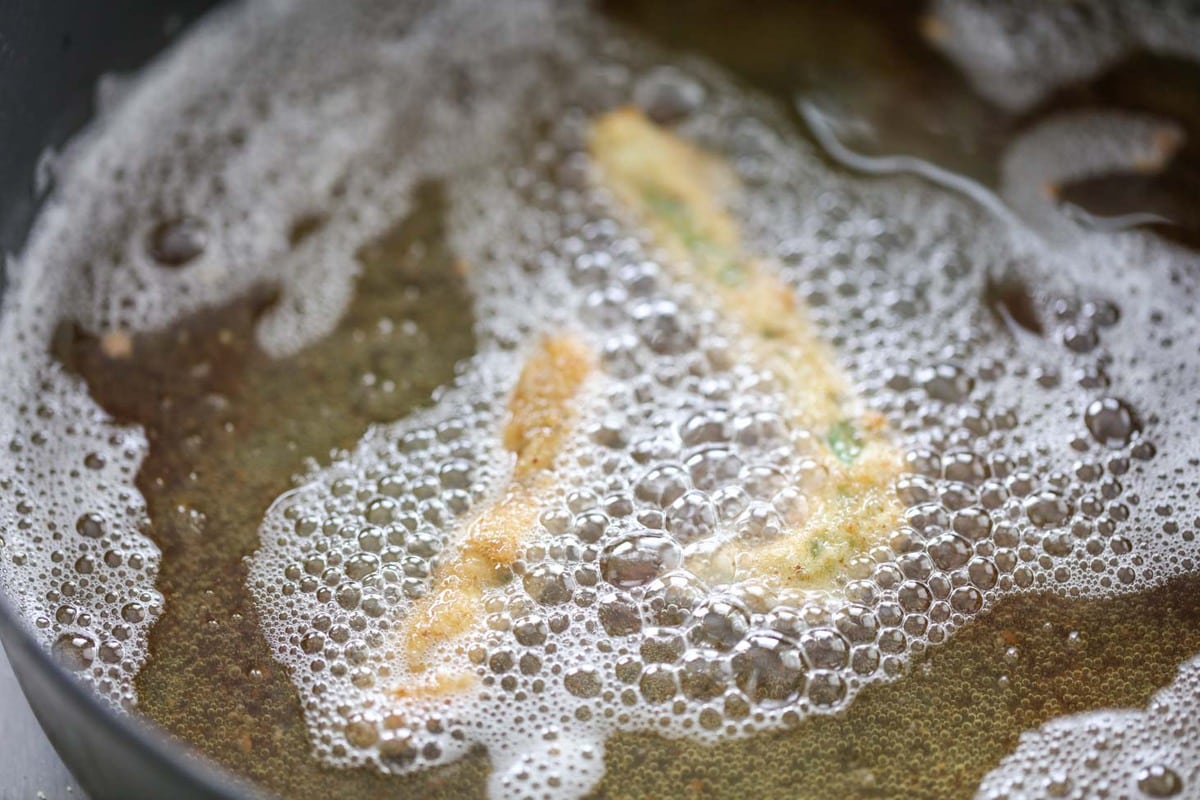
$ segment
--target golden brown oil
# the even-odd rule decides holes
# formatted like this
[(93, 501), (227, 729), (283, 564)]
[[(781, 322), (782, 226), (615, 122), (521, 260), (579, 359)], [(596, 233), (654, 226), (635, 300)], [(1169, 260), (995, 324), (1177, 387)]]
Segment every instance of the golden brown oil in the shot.
[[(387, 793), (456, 797), (483, 794), (487, 766), (483, 755), (408, 778), (385, 778), (369, 770), (332, 770), (312, 760), (299, 700), (287, 675), (271, 658), (246, 587), (244, 559), (257, 547), (261, 515), (309, 458), (325, 460), (333, 449), (350, 447), (372, 422), (397, 418), (428, 401), (433, 389), (451, 379), (455, 362), (472, 352), (471, 311), (454, 256), (444, 244), (439, 189), (430, 184), (410, 218), (364, 251), (356, 298), (335, 333), (292, 358), (271, 360), (254, 347), (253, 324), (272, 299), (269, 288), (186, 320), (166, 332), (137, 336), (130, 359), (109, 359), (96, 341), (64, 327), (56, 342), (60, 359), (85, 377), (94, 397), (119, 420), (144, 425), (152, 445), (137, 482), (149, 503), (153, 537), (164, 552), (158, 586), (166, 598), (165, 611), (153, 630), (151, 656), (137, 679), (141, 711), (168, 731), (233, 770), (288, 798)], [(915, 664), (899, 682), (867, 688), (840, 716), (808, 719), (792, 730), (711, 746), (647, 735), (620, 735), (608, 744), (608, 775), (596, 793), (605, 797), (964, 797), (1015, 746), (1018, 734), (1056, 716), (1101, 707), (1143, 705), (1154, 690), (1170, 682), (1178, 663), (1200, 650), (1200, 579), (1188, 579), (1140, 596), (1082, 603), (1043, 595), (1011, 599)]]
[[(332, 770), (311, 759), (301, 703), (288, 676), (269, 654), (247, 587), (245, 559), (256, 547), (263, 513), (311, 458), (325, 463), (334, 449), (351, 447), (371, 424), (400, 418), (423, 404), (473, 349), (471, 304), (443, 230), (444, 203), (436, 184), (426, 184), (411, 216), (362, 252), (356, 297), (335, 333), (293, 357), (274, 361), (254, 346), (254, 324), (275, 296), (268, 286), (223, 307), (202, 312), (163, 332), (136, 336), (130, 358), (109, 358), (99, 343), (65, 323), (56, 340), (57, 357), (85, 379), (94, 398), (119, 421), (143, 425), (152, 445), (137, 482), (149, 505), (151, 536), (164, 552), (157, 585), (167, 604), (152, 633), (150, 658), (136, 680), (142, 714), (212, 758), (282, 796), (481, 796), (488, 766), (484, 754), (407, 778), (386, 778), (368, 770)], [(1103, 707), (1142, 706), (1156, 689), (1170, 682), (1180, 662), (1200, 651), (1200, 577), (1133, 597), (1083, 602), (1045, 596), (1011, 598), (914, 664), (900, 681), (867, 689), (839, 716), (810, 718), (789, 731), (709, 746), (645, 734), (616, 736), (607, 747), (607, 776), (595, 793), (604, 797), (970, 797), (982, 776), (1014, 748), (1019, 734), (1059, 715)], [(894, 103), (954, 118), (945, 126), (973, 147), (958, 152), (918, 123), (922, 114), (899, 115), (915, 125), (893, 138), (898, 150), (940, 153), (949, 165), (987, 181), (988, 167), (1011, 131), (1026, 123), (986, 107), (913, 37), (889, 37), (889, 29), (915, 30), (916, 6), (902, 3), (887, 13), (817, 12), (812, 5), (773, 3), (771, 13), (739, 14), (731, 3), (704, 3), (679, 26), (680, 14), (663, 15), (661, 3), (605, 3), (612, 15), (681, 47), (700, 50), (781, 96), (820, 85), (856, 99), (881, 119), (897, 117)], [(1137, 97), (1141, 104), (1176, 112), (1177, 97), (1161, 79), (1175, 67), (1135, 59), (1093, 85), (1054, 100), (1057, 107)], [(1165, 177), (1137, 200), (1144, 205), (1185, 194), (1187, 178)], [(1195, 232), (1182, 211), (1168, 232), (1188, 242)], [(296, 222), (297, 239), (323, 223), (315, 216)], [(1095, 195), (1122, 195), (1129, 183), (1092, 187)], [(866, 81), (845, 83), (857, 68)]]
[[(151, 655), (136, 680), (141, 712), (174, 735), (236, 771), (287, 797), (320, 797), (398, 791), (397, 782), (367, 771), (333, 771), (311, 760), (304, 720), (293, 684), (267, 648), (246, 583), (246, 558), (258, 547), (258, 527), (267, 508), (311, 457), (324, 462), (335, 449), (351, 447), (372, 423), (398, 418), (429, 400), (433, 390), (451, 379), (456, 362), (473, 351), (471, 304), (443, 235), (444, 199), (437, 184), (427, 184), (418, 192), (414, 212), (378, 241), (363, 248), (356, 297), (335, 332), (292, 358), (271, 360), (255, 346), (254, 324), (273, 300), (268, 286), (224, 307), (198, 313), (164, 332), (136, 336), (131, 358), (108, 358), (99, 342), (64, 326), (55, 344), (63, 364), (84, 376), (94, 399), (118, 420), (143, 425), (152, 444), (137, 481), (148, 502), (152, 538), (164, 552), (158, 583), (166, 608), (151, 633)], [(412, 779), (414, 793), (460, 796), (466, 784), (477, 785), (482, 773), (478, 760)]]

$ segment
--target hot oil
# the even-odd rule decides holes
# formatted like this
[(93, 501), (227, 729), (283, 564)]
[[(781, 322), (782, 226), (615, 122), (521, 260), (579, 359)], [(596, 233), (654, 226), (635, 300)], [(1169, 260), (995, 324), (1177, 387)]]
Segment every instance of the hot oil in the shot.
[[(303, 717), (293, 684), (267, 648), (246, 584), (246, 558), (258, 547), (258, 526), (268, 506), (310, 459), (326, 460), (334, 450), (350, 447), (373, 423), (391, 420), (429, 402), (432, 391), (452, 378), (456, 363), (473, 352), (472, 309), (461, 282), (460, 265), (444, 238), (445, 199), (437, 182), (419, 187), (411, 214), (380, 239), (362, 247), (355, 297), (334, 333), (292, 357), (272, 360), (255, 345), (253, 327), (278, 296), (266, 286), (225, 306), (195, 314), (164, 332), (135, 335), (129, 352), (112, 356), (112, 345), (65, 324), (56, 337), (56, 355), (66, 367), (84, 378), (94, 399), (117, 420), (144, 426), (152, 446), (136, 480), (149, 502), (150, 535), (164, 553), (158, 583), (166, 604), (150, 638), (150, 658), (136, 677), (140, 711), (179, 739), (284, 797), (353, 796), (400, 790), (396, 783), (370, 771), (329, 770), (311, 759)], [(479, 780), (482, 764), (476, 757), (438, 772), (400, 780), (406, 790), (426, 796), (456, 797)], [(301, 234), (321, 221), (307, 218), (295, 227)]]
[(982, 777), (1014, 749), (1021, 734), (1057, 717), (1102, 708), (1142, 708), (1154, 692), (1174, 680), (1179, 664), (1200, 650), (1200, 580), (1188, 578), (1148, 593), (1118, 600), (1071, 602), (1050, 596), (1034, 596), (1006, 601), (911, 667), (911, 672), (895, 684), (866, 689), (842, 715), (806, 720), (790, 731), (707, 747), (650, 736), (619, 736), (609, 744), (609, 773), (595, 796), (617, 798), (654, 797), (887, 798), (972, 797)]
[(799, 95), (825, 105), (849, 122), (841, 132), (855, 149), (870, 155), (913, 155), (994, 187), (1003, 152), (1020, 133), (1043, 119), (1069, 110), (1111, 108), (1162, 115), (1185, 126), (1187, 137), (1167, 172), (1142, 174), (1130, 169), (1112, 170), (1062, 186), (1062, 200), (1103, 217), (1148, 213), (1160, 219), (1143, 222), (1157, 233), (1193, 248), (1200, 246), (1200, 222), (1193, 199), (1200, 190), (1200, 122), (1195, 101), (1200, 69), (1194, 61), (1134, 49), (1095, 75), (1062, 86), (1028, 108), (1010, 109), (989, 102), (973, 89), (964, 75), (936, 48), (950, 36), (936, 7), (920, 2), (871, 2), (830, 8), (821, 4), (767, 0), (749, 14), (742, 4), (728, 0), (706, 2), (684, 17), (667, 6), (640, 0), (604, 0), (599, 4), (606, 14), (668, 46), (716, 61), (759, 89), (790, 105)]
[[(294, 687), (267, 648), (246, 588), (245, 557), (257, 547), (258, 524), (267, 507), (305, 463), (352, 445), (371, 423), (391, 420), (421, 406), (472, 349), (470, 307), (460, 281), (461, 264), (444, 242), (439, 186), (427, 183), (412, 214), (383, 239), (364, 248), (355, 299), (335, 333), (290, 358), (269, 359), (253, 344), (253, 324), (275, 299), (268, 287), (221, 308), (195, 315), (164, 332), (134, 336), (131, 353), (113, 357), (102, 342), (64, 325), (55, 341), (61, 363), (86, 378), (91, 395), (119, 421), (145, 425), (152, 447), (137, 480), (149, 503), (153, 540), (164, 550), (159, 584), (167, 605), (152, 633), (150, 659), (137, 678), (140, 712), (210, 757), (288, 798), (394, 791), (451, 797), (482, 793), (488, 764), (483, 754), (403, 778), (323, 767), (308, 755), (308, 736)], [(1200, 582), (1186, 578), (1145, 594), (1113, 600), (1070, 602), (1050, 595), (1009, 599), (911, 667), (910, 673), (895, 684), (866, 689), (841, 715), (801, 721), (788, 731), (710, 746), (650, 735), (621, 734), (610, 741), (600, 797), (840, 796), (845, 797), (967, 796), (1024, 732), (1053, 717), (1096, 708), (1142, 706), (1153, 691), (1169, 682), (1180, 662), (1200, 649)]]
[[(452, 174), (453, 193), (403, 174), (380, 186), (398, 160), (389, 149), (340, 161), (342, 137), (312, 137), (349, 180), (352, 190), (302, 191), (279, 181), (309, 173), (236, 160), (194, 212), (130, 211), (133, 240), (158, 262), (139, 292), (104, 283), (123, 269), (123, 228), (109, 266), (85, 273), (97, 307), (72, 299), (53, 352), (115, 423), (141, 426), (150, 444), (134, 484), (149, 505), (145, 534), (163, 550), (156, 585), (164, 602), (116, 603), (125, 622), (112, 635), (152, 624), (148, 661), (113, 666), (74, 610), (35, 625), (70, 640), (56, 651), (108, 693), (136, 672), (137, 708), (179, 738), (286, 797), (397, 793), (461, 796), (485, 791), (489, 763), (478, 741), (527, 793), (557, 794), (558, 769), (596, 776), (579, 758), (609, 735), (601, 796), (968, 796), (1025, 731), (1066, 713), (1143, 704), (1200, 645), (1189, 499), (1196, 485), (1182, 427), (1154, 397), (1124, 405), (1145, 362), (1106, 355), (1113, 326), (1150, 341), (1167, 316), (1138, 291), (1163, 287), (1161, 251), (1132, 249), (1147, 278), (1126, 295), (1081, 279), (1077, 295), (1018, 262), (1050, 258), (914, 183), (873, 185), (821, 169), (773, 113), (709, 69), (666, 54), (631, 56), (620, 36), (594, 51), (565, 14), (566, 66), (612, 58), (559, 96), (494, 53), (448, 68), (455, 106), (431, 109), (404, 95), (371, 58), (324, 81), (365, 85), (433, 127), (422, 158)], [(677, 665), (627, 669), (643, 633), (586, 617), (597, 599), (583, 524), (597, 517), (586, 491), (542, 497), (563, 506), (507, 577), (508, 605), (491, 595), (477, 660), (479, 703), (460, 717), (410, 714), (388, 631), (429, 583), (429, 541), (404, 557), (404, 586), (367, 610), (364, 592), (379, 588), (379, 530), (432, 493), (463, 502), (463, 466), (435, 461), (469, 437), (460, 421), (498, 404), (470, 375), (477, 366), (513, 365), (507, 352), (546, 321), (596, 324), (601, 342), (647, 292), (658, 298), (614, 344), (606, 369), (655, 358), (654, 384), (622, 372), (642, 409), (680, 384), (671, 360), (694, 367), (699, 345), (669, 352), (705, 319), (665, 287), (655, 254), (622, 237), (608, 207), (579, 197), (579, 121), (634, 100), (665, 125), (705, 138), (747, 178), (749, 235), (787, 262), (785, 272), (857, 378), (912, 448), (898, 493), (920, 534), (902, 532), (847, 565), (850, 580), (833, 585), (886, 631), (875, 640), (799, 594), (756, 614), (754, 623), (844, 646), (812, 655), (827, 660), (793, 710), (749, 705), (730, 675), (719, 699), (687, 669), (735, 657), (724, 643), (678, 619), (647, 635), (697, 644)], [(1117, 64), (1099, 81), (1022, 110), (985, 103), (929, 44), (944, 43), (953, 23), (906, 5), (826, 17), (798, 4), (778, 7), (773, 24), (714, 2), (662, 38), (716, 58), (790, 107), (799, 92), (848, 116), (847, 140), (870, 154), (917, 153), (994, 186), (1013, 140), (1076, 104), (1138, 101), (1196, 131), (1185, 102), (1187, 70), (1162, 59)], [(1157, 209), (1154, 230), (1190, 242), (1194, 148), (1165, 125), (1133, 172), (1044, 185), (1038, 199), (1082, 208), (1100, 228), (1130, 211)], [(537, 142), (491, 151), (488, 136), (438, 149), (489, 116), (468, 113), (521, 78), (535, 88), (510, 106), (553, 97)], [(359, 251), (352, 299), (331, 333), (319, 335), (348, 273), (336, 256), (366, 216), (412, 193), (406, 220)], [(286, 133), (344, 130), (347, 112), (367, 119), (354, 133), (379, 130), (377, 116), (295, 92), (325, 117), (269, 119)], [(227, 184), (262, 169), (265, 212), (227, 210)], [(383, 56), (430, 68), (404, 22)], [(619, 449), (622, 430), (602, 425), (575, 455), (585, 470), (600, 447)], [(498, 186), (457, 165), (477, 149), (508, 169)], [(439, 51), (465, 21), (489, 17), (466, 5), (445, 12), (454, 33), (420, 25)], [(651, 5), (606, 3), (620, 17), (654, 31), (664, 21)], [(528, 639), (547, 619), (563, 647), (588, 663), (555, 658)], [(676, 503), (656, 496), (636, 519), (648, 541)], [(252, 244), (282, 234), (291, 252), (263, 267)], [(561, 561), (579, 570), (570, 603), (552, 593)], [(641, 600), (607, 585), (643, 579), (604, 572), (601, 602)], [(699, 454), (652, 442), (670, 472)], [(631, 499), (607, 496), (601, 518), (624, 525)], [(482, 25), (481, 53), (505, 35), (526, 43), (522, 31)], [(909, 585), (908, 606), (896, 585), (932, 575), (938, 603)], [(978, 306), (965, 329), (944, 325), (925, 301), (945, 315)], [(79, 528), (86, 541), (116, 529), (113, 514)], [(1155, 350), (1150, 384), (1178, 387)], [(688, 431), (722, 443), (718, 414)], [(951, 248), (912, 246), (926, 225)], [(448, 540), (447, 504), (426, 519)], [(702, 385), (685, 400), (721, 412)], [(647, 686), (649, 674), (678, 682), (675, 694)], [(693, 423), (666, 404), (664, 429)], [(1110, 201), (1137, 184), (1139, 209)], [(713, 36), (723, 15), (746, 35)], [(785, 191), (753, 161), (765, 152)], [(430, 468), (445, 482), (405, 483)], [(311, 493), (283, 495), (301, 474)], [(227, 137), (236, 149), (248, 140), (241, 128)], [(1146, 93), (1164, 75), (1186, 77)], [(966, 452), (991, 441), (998, 452)]]
[[(308, 458), (324, 459), (331, 449), (348, 447), (374, 422), (388, 420), (424, 403), (471, 349), (470, 310), (457, 276), (458, 262), (441, 239), (438, 189), (430, 184), (411, 216), (383, 240), (366, 247), (354, 302), (336, 332), (290, 359), (269, 359), (253, 345), (252, 324), (273, 297), (268, 289), (186, 320), (166, 332), (136, 336), (128, 359), (106, 356), (99, 341), (64, 327), (55, 347), (64, 364), (85, 377), (93, 397), (118, 420), (146, 425), (152, 449), (137, 479), (149, 502), (153, 537), (165, 553), (158, 583), (167, 605), (151, 636), (150, 658), (138, 677), (139, 711), (174, 735), (233, 770), (288, 798), (399, 791), (453, 797), (482, 794), (488, 766), (484, 754), (402, 778), (322, 766), (308, 755), (308, 736), (294, 687), (267, 648), (246, 589), (245, 557), (255, 549), (261, 514)], [(897, 683), (865, 690), (842, 715), (801, 721), (788, 731), (710, 746), (656, 736), (621, 734), (610, 741), (599, 797), (968, 797), (982, 776), (1015, 747), (1019, 734), (1057, 716), (1098, 708), (1141, 707), (1155, 690), (1170, 682), (1180, 662), (1200, 650), (1200, 579), (1185, 579), (1147, 593), (1114, 600), (1070, 602), (1050, 595), (1010, 599), (928, 655)]]

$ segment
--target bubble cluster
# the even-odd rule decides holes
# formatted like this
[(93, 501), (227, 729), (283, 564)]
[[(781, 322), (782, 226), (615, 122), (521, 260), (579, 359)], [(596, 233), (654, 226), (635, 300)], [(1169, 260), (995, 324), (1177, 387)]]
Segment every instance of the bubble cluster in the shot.
[(4, 313), (0, 338), (15, 345), (0, 356), (12, 378), (0, 391), (0, 407), (5, 408), (0, 431), (4, 452), (0, 478), (0, 580), (39, 637), (64, 666), (95, 686), (100, 695), (119, 707), (136, 704), (131, 681), (145, 658), (145, 636), (163, 604), (153, 580), (159, 558), (159, 550), (140, 533), (146, 514), (142, 497), (132, 486), (147, 442), (140, 430), (113, 424), (89, 399), (77, 379), (48, 364), (37, 364), (31, 353), (37, 329), (13, 330), (25, 313)]
[[(738, 93), (706, 69), (664, 72), (645, 54), (624, 54), (613, 63), (598, 100), (541, 125), (536, 145), (501, 150), (487, 175), (451, 176), (457, 246), (472, 265), (482, 350), (431, 412), (380, 430), (359, 449), (280, 501), (266, 521), (252, 579), (278, 650), (310, 701), (318, 751), (335, 762), (404, 770), (457, 758), (473, 741), (487, 746), (496, 770), (493, 792), (515, 793), (515, 781), (570, 776), (572, 747), (600, 753), (610, 731), (644, 729), (705, 739), (779, 728), (845, 706), (862, 686), (901, 675), (912, 657), (1009, 593), (1042, 589), (1093, 596), (1150, 584), (1182, 569), (1186, 556), (1148, 557), (1149, 538), (1134, 548), (1128, 480), (1154, 492), (1146, 464), (1160, 462), (1140, 410), (1159, 403), (1116, 381), (1138, 356), (1114, 341), (1113, 330), (1148, 312), (1123, 287), (1114, 246), (1170, 272), (1171, 254), (1141, 234), (1086, 241), (1066, 253), (914, 182), (868, 187), (826, 172), (765, 105)], [(906, 454), (908, 474), (895, 485), (905, 518), (847, 564), (834, 587), (802, 591), (744, 575), (712, 580), (706, 564), (730, 540), (753, 542), (786, 536), (794, 509), (812, 501), (821, 478), (811, 431), (797, 424), (777, 379), (743, 357), (736, 330), (675, 274), (587, 179), (586, 125), (597, 111), (631, 100), (729, 158), (747, 187), (738, 210), (752, 247), (769, 256), (833, 341), (867, 401), (887, 416)], [(541, 335), (576, 330), (602, 354), (603, 367), (581, 402), (581, 422), (511, 580), (485, 597), (485, 623), (440, 656), (479, 683), (427, 706), (394, 696), (399, 687), (423, 682), (395, 632), (456, 546), (471, 513), (501, 491), (509, 478), (499, 439), (506, 400), (524, 355)], [(980, 301), (991, 272), (1017, 269), (1045, 324), (1037, 341), (1017, 336)], [(407, 506), (400, 529), (383, 530), (397, 550), (362, 576), (338, 567), (361, 557), (360, 538), (393, 519), (372, 518), (385, 482)], [(612, 47), (594, 33), (566, 28), (559, 42), (577, 57)], [(305, 655), (304, 631), (341, 620), (347, 638)], [(595, 89), (586, 77), (576, 87), (567, 75), (557, 78), (565, 105)], [(334, 607), (339, 590), (371, 606)], [(401, 751), (379, 749), (396, 734), (407, 743)], [(1179, 536), (1166, 548), (1187, 554), (1189, 538)], [(388, 731), (389, 713), (405, 719), (399, 734)], [(1184, 327), (1179, 311), (1156, 317)], [(352, 715), (356, 741), (346, 738), (346, 714)], [(542, 749), (542, 736), (571, 747)]]
[[(410, 188), (445, 163), (472, 163), (474, 138), (415, 138), (412, 123), (446, 103), (456, 76), (440, 72), (412, 82), (451, 24), (468, 37), (486, 39), (486, 20), (471, 32), (453, 12), (426, 14), (422, 31), (412, 30), (419, 4), (378, 5), (347, 16), (260, 3), (212, 13), (136, 78), (105, 78), (97, 90), (97, 118), (60, 153), (47, 153), (38, 175), (50, 192), (19, 258), (11, 259), (0, 314), (0, 360), (8, 377), (0, 389), (0, 525), (0, 581), (46, 647), (63, 656), (118, 706), (136, 703), (133, 679), (146, 656), (146, 636), (163, 603), (154, 586), (160, 552), (142, 532), (150, 523), (134, 479), (148, 448), (143, 431), (116, 423), (88, 397), (85, 385), (52, 358), (57, 322), (68, 319), (99, 339), (106, 358), (134, 359), (133, 332), (160, 329), (187, 315), (270, 283), (280, 287), (280, 300), (257, 328), (260, 347), (275, 355), (291, 354), (332, 329), (353, 291), (360, 249), (408, 211)], [(370, 18), (372, 47), (361, 59), (313, 59), (323, 46), (350, 53)], [(493, 137), (499, 103), (460, 116), (482, 139)], [(281, 49), (260, 47), (264, 30), (279, 32)], [(298, 151), (312, 169), (294, 169)], [(481, 81), (475, 89), (486, 95), (495, 88)]]
[(963, 70), (979, 92), (1000, 105), (1017, 111), (1029, 108), (1058, 87), (1091, 77), (1138, 50), (1195, 60), (1200, 56), (1200, 20), (1195, 5), (1187, 0), (1165, 0), (1151, 4), (1135, 5), (1113, 0), (1091, 0), (1063, 5), (1049, 5), (1022, 0), (1001, 3), (948, 1), (934, 3), (925, 26), (926, 36)]
[(1144, 710), (1108, 710), (1059, 718), (1021, 737), (1018, 749), (983, 779), (977, 796), (982, 800), (1018, 800), (1022, 798), (1085, 798), (1105, 796), (1136, 798), (1168, 798), (1193, 796), (1200, 777), (1200, 736), (1194, 711), (1196, 700), (1200, 695), (1200, 660), (1192, 660), (1182, 665), (1174, 683), (1155, 694)]
[[(373, 429), (354, 450), (307, 474), (268, 511), (249, 579), (267, 640), (296, 683), (316, 754), (329, 764), (404, 772), (451, 761), (478, 744), (490, 751), (495, 796), (581, 795), (601, 777), (606, 736), (642, 729), (707, 741), (780, 729), (844, 708), (864, 686), (899, 677), (913, 658), (1010, 594), (1032, 590), (1093, 597), (1144, 589), (1196, 569), (1195, 374), (1195, 286), (1179, 252), (1141, 232), (1085, 233), (1051, 241), (914, 178), (862, 181), (829, 170), (775, 108), (701, 63), (674, 64), (571, 3), (453, 3), (364, 3), (334, 12), (312, 3), (246, 5), (215, 15), (120, 97), (59, 165), (58, 193), (35, 229), (3, 320), (11, 375), (55, 376), (62, 432), (25, 410), (13, 430), (53, 445), (6, 455), (5, 468), (37, 495), (35, 524), (0, 547), (8, 587), (41, 587), (56, 567), (44, 531), (76, 537), (61, 558), (91, 571), (76, 582), (91, 605), (143, 633), (155, 614), (153, 548), (135, 532), (146, 514), (131, 481), (146, 442), (96, 412), (79, 385), (49, 366), (41, 317), (69, 317), (120, 345), (122, 331), (153, 328), (263, 282), (280, 281), (283, 297), (257, 330), (266, 351), (286, 354), (330, 329), (354, 286), (356, 249), (401, 214), (418, 179), (436, 174), (449, 191), (451, 236), (475, 299), (479, 350), (425, 412)], [(748, 573), (725, 545), (769, 546), (813, 513), (828, 476), (821, 453), (853, 460), (857, 444), (806, 424), (778, 376), (750, 356), (743, 335), (595, 182), (586, 142), (595, 115), (628, 103), (728, 161), (744, 189), (730, 200), (745, 249), (786, 285), (830, 344), (855, 389), (846, 411), (881, 413), (906, 469), (893, 488), (902, 515), (824, 584), (800, 585)], [(400, 631), (462, 544), (464, 528), (510, 485), (513, 458), (502, 443), (508, 400), (525, 359), (542, 338), (566, 331), (594, 349), (599, 365), (573, 403), (576, 415), (518, 556), (479, 599), (479, 623), (435, 654), (436, 669), (419, 668)], [(47, 606), (47, 644), (66, 664), (99, 670), (112, 639), (105, 627)], [(112, 594), (94, 591), (116, 536), (142, 575), (114, 573)], [(93, 487), (62, 468), (92, 458), (115, 474)], [(997, 276), (1021, 285), (1022, 308), (989, 301)], [(18, 409), (40, 390), (35, 380), (4, 389), (3, 407)], [(124, 693), (141, 652), (126, 644)]]

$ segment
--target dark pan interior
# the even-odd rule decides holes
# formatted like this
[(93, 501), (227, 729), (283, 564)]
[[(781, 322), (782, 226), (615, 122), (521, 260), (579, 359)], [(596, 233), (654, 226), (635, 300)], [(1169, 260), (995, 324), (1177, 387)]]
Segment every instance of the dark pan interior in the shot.
[[(144, 63), (188, 23), (214, 4), (214, 0), (57, 0), (51, 3), (29, 2), (0, 3), (0, 250), (9, 254), (19, 249), (42, 197), (34, 188), (39, 157), (49, 147), (58, 147), (90, 118), (95, 81), (105, 72), (131, 70)], [(0, 636), (13, 668), (42, 726), (81, 786), (92, 798), (228, 798), (251, 796), (253, 792), (171, 744), (145, 724), (113, 712), (57, 664), (26, 630), (11, 599), (0, 595)]]

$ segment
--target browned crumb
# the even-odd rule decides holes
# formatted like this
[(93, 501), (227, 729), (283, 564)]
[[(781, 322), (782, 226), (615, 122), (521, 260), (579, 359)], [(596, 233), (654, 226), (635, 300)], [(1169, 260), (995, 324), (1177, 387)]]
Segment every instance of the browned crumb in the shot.
[[(510, 417), (503, 433), (504, 446), (516, 456), (511, 481), (502, 497), (474, 513), (455, 552), (435, 573), (431, 592), (416, 604), (401, 625), (400, 635), (411, 672), (425, 671), (430, 650), (464, 633), (479, 620), (484, 592), (500, 584), (508, 570), (517, 559), (530, 533), (536, 529), (536, 520), (544, 495), (554, 484), (553, 465), (578, 416), (574, 405), (582, 384), (596, 366), (592, 352), (578, 339), (567, 334), (545, 337), (525, 364), (509, 402)], [(395, 690), (396, 696), (412, 696), (412, 688), (402, 686)], [(453, 681), (439, 685), (461, 686), (456, 675)]]
[(653, 123), (635, 108), (620, 108), (594, 120), (588, 140), (598, 182), (609, 189), (638, 225), (645, 227), (668, 257), (668, 265), (685, 280), (705, 286), (719, 311), (745, 334), (743, 342), (756, 360), (797, 395), (794, 407), (799, 420), (811, 426), (832, 424), (842, 416), (847, 385), (828, 346), (817, 336), (793, 291), (768, 265), (743, 253), (738, 226), (723, 205), (739, 190), (735, 175), (723, 161)]
[(935, 14), (925, 14), (918, 19), (918, 30), (922, 37), (928, 42), (935, 45), (943, 43), (950, 38), (950, 29), (942, 18)]
[(474, 684), (474, 676), (468, 673), (458, 672), (439, 671), (430, 676), (408, 682), (393, 689), (392, 693), (395, 698), (406, 700), (432, 700), (442, 697), (453, 695), (471, 688)]
[(573, 402), (583, 383), (595, 366), (590, 350), (578, 339), (570, 336), (546, 337), (540, 347), (526, 363), (509, 402), (510, 418), (503, 435), (504, 446), (517, 457), (514, 469), (514, 480), (524, 482), (551, 468), (574, 421)]
[(735, 176), (722, 160), (653, 123), (635, 108), (621, 108), (598, 117), (591, 126), (589, 141), (596, 181), (609, 190), (634, 223), (644, 228), (668, 258), (668, 266), (684, 280), (702, 285), (710, 302), (739, 332), (748, 357), (762, 371), (774, 375), (789, 397), (793, 421), (825, 437), (813, 455), (820, 471), (818, 485), (803, 487), (804, 500), (793, 511), (784, 535), (766, 544), (732, 542), (719, 550), (689, 559), (688, 567), (715, 583), (754, 577), (782, 586), (816, 586), (828, 583), (854, 554), (863, 552), (898, 522), (900, 509), (890, 485), (901, 468), (899, 456), (886, 438), (886, 421), (878, 414), (860, 411), (831, 348), (820, 337), (790, 288), (768, 264), (744, 253), (738, 226), (724, 205), (738, 188)]
[(111, 359), (127, 359), (132, 356), (134, 345), (133, 338), (128, 332), (121, 330), (114, 330), (103, 335), (99, 342), (101, 350), (105, 356)]

